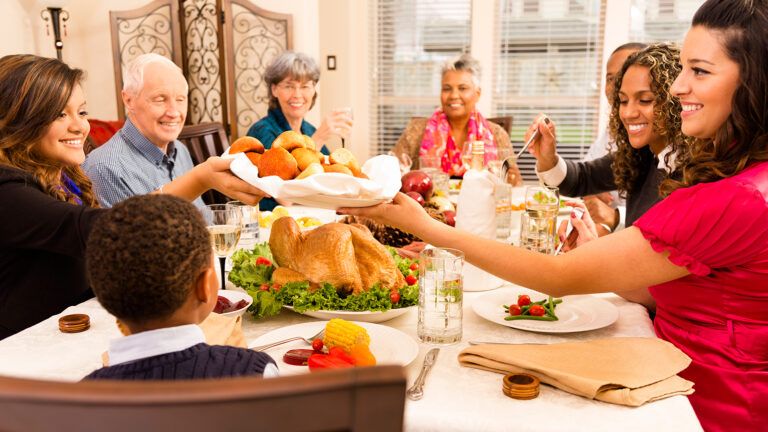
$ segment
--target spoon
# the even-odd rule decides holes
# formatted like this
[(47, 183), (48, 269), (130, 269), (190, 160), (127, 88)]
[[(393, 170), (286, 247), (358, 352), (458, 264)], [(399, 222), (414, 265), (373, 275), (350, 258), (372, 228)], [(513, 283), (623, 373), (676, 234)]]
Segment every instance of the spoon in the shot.
[(440, 348), (433, 348), (425, 355), (423, 366), (420, 373), (416, 379), (412, 387), (407, 390), (406, 395), (410, 400), (420, 400), (423, 396), (423, 387), (425, 380), (427, 374), (435, 362)]

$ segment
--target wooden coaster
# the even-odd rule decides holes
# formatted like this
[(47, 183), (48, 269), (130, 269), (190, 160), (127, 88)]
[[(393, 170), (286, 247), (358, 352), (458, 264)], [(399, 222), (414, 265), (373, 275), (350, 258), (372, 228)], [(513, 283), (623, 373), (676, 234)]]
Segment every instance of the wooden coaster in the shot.
[(73, 314), (69, 315), (66, 315), (59, 318), (59, 328), (61, 332), (68, 333), (76, 333), (84, 331), (90, 328), (90, 319), (88, 315), (84, 314)]
[(540, 384), (540, 380), (533, 375), (519, 373), (521, 374), (509, 374), (504, 376), (502, 390), (505, 395), (509, 397), (522, 400), (526, 400), (536, 398), (539, 394)]

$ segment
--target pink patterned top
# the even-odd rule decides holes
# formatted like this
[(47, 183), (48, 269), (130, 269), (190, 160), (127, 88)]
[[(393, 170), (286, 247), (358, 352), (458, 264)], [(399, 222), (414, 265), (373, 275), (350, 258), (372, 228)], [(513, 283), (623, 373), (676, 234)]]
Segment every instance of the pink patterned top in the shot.
[(685, 266), (692, 274), (676, 280), (650, 287), (650, 291), (657, 303), (657, 313), (654, 324), (658, 336), (673, 343), (693, 359), (692, 364), (679, 375), (694, 382), (696, 392), (689, 398), (705, 431), (744, 430), (765, 430), (768, 424), (768, 162), (760, 162), (750, 166), (735, 176), (711, 183), (704, 183), (677, 190), (642, 216), (635, 224), (657, 252), (670, 251), (669, 260), (676, 265)]
[(470, 148), (468, 144), (477, 140), (485, 141), (485, 162), (497, 159), (496, 145), (491, 128), (487, 120), (477, 111), (470, 114), (467, 126), (467, 137), (462, 150), (458, 148), (451, 135), (451, 127), (446, 115), (439, 107), (428, 120), (422, 139), (419, 156), (434, 155), (440, 157), (442, 170), (452, 176), (462, 176), (467, 169), (462, 159), (462, 153)]

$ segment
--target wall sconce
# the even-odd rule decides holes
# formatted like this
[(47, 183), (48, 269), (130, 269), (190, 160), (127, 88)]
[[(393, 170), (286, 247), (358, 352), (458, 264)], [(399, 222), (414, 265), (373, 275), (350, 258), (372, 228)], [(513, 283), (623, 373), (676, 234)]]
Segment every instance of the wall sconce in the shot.
[(48, 7), (41, 11), (41, 17), (46, 23), (46, 31), (47, 29), (47, 23), (50, 19), (52, 23), (55, 41), (54, 44), (57, 54), (57, 59), (62, 60), (62, 55), (63, 43), (61, 37), (61, 24), (63, 23), (65, 37), (66, 35), (66, 22), (69, 18), (69, 12), (60, 7)]

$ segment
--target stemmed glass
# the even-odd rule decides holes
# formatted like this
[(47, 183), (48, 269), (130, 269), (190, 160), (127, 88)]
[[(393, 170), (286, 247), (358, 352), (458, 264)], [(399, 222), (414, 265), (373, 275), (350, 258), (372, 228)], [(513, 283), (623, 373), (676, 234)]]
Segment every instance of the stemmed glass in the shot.
[(241, 234), (242, 226), (242, 222), (241, 211), (232, 206), (221, 204), (207, 205), (203, 212), (204, 217), (208, 229), (211, 234), (211, 241), (214, 252), (219, 258), (221, 274), (221, 290), (225, 289), (225, 266), (227, 257), (233, 253), (238, 243)]
[(398, 156), (394, 151), (391, 150), (387, 152), (387, 155), (392, 156), (397, 158), (400, 168), (401, 175), (408, 173), (411, 169), (413, 162), (408, 154), (404, 153)]
[[(348, 116), (350, 120), (353, 120), (353, 112), (351, 107), (345, 107), (340, 109), (339, 110), (339, 111), (344, 113)], [(345, 148), (345, 138), (341, 135), (341, 140), (342, 148)]]

